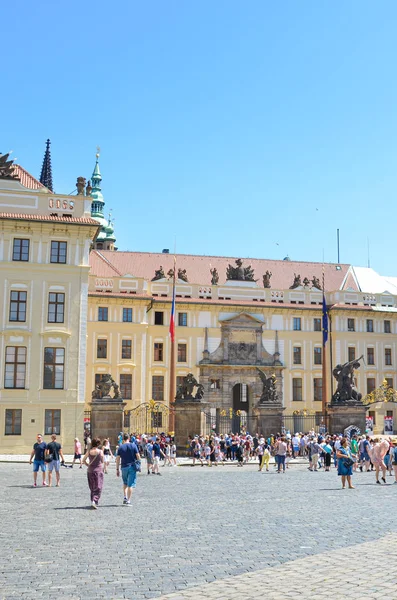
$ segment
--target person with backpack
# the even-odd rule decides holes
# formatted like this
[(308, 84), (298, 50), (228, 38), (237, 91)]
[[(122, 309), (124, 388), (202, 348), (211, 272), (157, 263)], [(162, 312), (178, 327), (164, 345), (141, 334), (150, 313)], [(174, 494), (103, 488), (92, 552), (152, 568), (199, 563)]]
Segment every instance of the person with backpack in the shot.
[(140, 460), (141, 460), (136, 443), (130, 442), (130, 437), (127, 433), (123, 435), (123, 444), (119, 447), (116, 459), (116, 474), (118, 478), (120, 475), (120, 462), (121, 464), (121, 472), (123, 483), (124, 496), (123, 501), (123, 505), (130, 505), (133, 490), (136, 486), (137, 471), (140, 470)]
[(62, 450), (61, 444), (56, 441), (56, 435), (52, 434), (50, 443), (48, 443), (45, 452), (45, 460), (48, 465), (48, 486), (51, 487), (52, 483), (52, 471), (55, 470), (56, 478), (56, 487), (60, 487), (60, 457), (64, 463), (64, 458)]

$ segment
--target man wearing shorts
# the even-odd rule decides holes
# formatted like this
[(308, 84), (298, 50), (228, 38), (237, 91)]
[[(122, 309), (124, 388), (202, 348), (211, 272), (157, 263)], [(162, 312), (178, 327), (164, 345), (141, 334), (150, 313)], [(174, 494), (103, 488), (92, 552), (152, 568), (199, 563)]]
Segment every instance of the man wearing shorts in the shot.
[(41, 468), (43, 480), (42, 486), (46, 486), (47, 485), (45, 480), (46, 476), (46, 464), (44, 460), (45, 456), (45, 451), (47, 446), (43, 439), (42, 435), (38, 433), (37, 438), (37, 442), (33, 445), (33, 449), (31, 453), (30, 458), (29, 464), (32, 464), (32, 460), (34, 455), (33, 466), (33, 478), (34, 480), (33, 487), (37, 487), (37, 474), (40, 468)]
[(64, 458), (62, 450), (61, 444), (56, 441), (56, 435), (52, 434), (51, 438), (51, 442), (47, 446), (45, 452), (46, 457), (52, 456), (52, 461), (48, 463), (48, 484), (51, 488), (52, 482), (52, 471), (55, 470), (56, 478), (56, 487), (60, 487), (60, 457), (64, 463)]
[(127, 433), (123, 435), (123, 443), (119, 446), (116, 459), (116, 474), (118, 478), (120, 475), (120, 462), (121, 464), (121, 471), (123, 482), (124, 495), (123, 504), (126, 505), (131, 505), (131, 498), (133, 490), (136, 486), (136, 461), (141, 461), (137, 445), (130, 442), (130, 437)]
[(153, 446), (152, 441), (148, 440), (146, 445), (146, 449), (147, 469), (147, 473), (148, 475), (152, 473), (154, 474), (153, 471)]

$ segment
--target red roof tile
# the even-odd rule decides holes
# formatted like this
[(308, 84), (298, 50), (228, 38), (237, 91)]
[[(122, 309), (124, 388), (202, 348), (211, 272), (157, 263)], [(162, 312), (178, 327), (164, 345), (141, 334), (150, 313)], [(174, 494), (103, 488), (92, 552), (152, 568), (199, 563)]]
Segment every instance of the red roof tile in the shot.
[(19, 165), (14, 165), (14, 170), (13, 174), (18, 178), (23, 186), (27, 188), (36, 190), (38, 189), (42, 189), (46, 190), (47, 188), (38, 180), (22, 167)]
[(56, 215), (29, 214), (17, 213), (12, 213), (0, 212), (0, 219), (21, 220), (36, 221), (47, 222), (70, 223), (84, 225), (90, 225), (100, 227), (99, 222), (89, 217), (79, 217)]
[[(128, 274), (150, 280), (154, 277), (155, 271), (162, 266), (165, 273), (173, 268), (174, 259), (172, 254), (115, 251), (93, 251), (90, 258), (91, 268), (91, 274), (100, 277), (110, 277), (115, 276), (114, 269), (123, 275)], [(300, 274), (302, 280), (306, 277), (310, 280), (315, 276), (322, 282), (322, 263), (243, 258), (243, 267), (251, 266), (254, 270), (255, 276), (258, 280), (258, 286), (263, 287), (262, 278), (267, 270), (272, 271), (271, 288), (275, 290), (286, 290), (293, 284), (294, 274)], [(177, 267), (186, 270), (189, 283), (211, 286), (211, 279), (210, 268), (216, 268), (219, 275), (219, 285), (224, 285), (226, 278), (226, 270), (229, 263), (235, 266), (235, 257), (188, 255), (177, 255)], [(328, 263), (324, 265), (326, 291), (334, 291), (340, 289), (351, 265), (342, 264), (337, 271), (336, 264)]]

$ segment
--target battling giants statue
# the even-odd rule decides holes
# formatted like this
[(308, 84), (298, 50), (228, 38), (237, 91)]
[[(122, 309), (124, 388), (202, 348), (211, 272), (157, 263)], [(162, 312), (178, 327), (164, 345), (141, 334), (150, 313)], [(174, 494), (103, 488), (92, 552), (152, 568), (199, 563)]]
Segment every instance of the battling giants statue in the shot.
[(263, 386), (262, 394), (259, 403), (260, 405), (272, 403), (275, 404), (279, 403), (278, 393), (276, 387), (276, 377), (274, 373), (268, 378), (258, 367), (257, 370), (261, 379)]
[[(178, 387), (175, 399), (180, 401), (182, 400), (199, 401), (203, 398), (204, 392), (204, 386), (198, 382), (192, 373), (190, 373), (185, 377), (183, 379), (183, 383), (180, 385)], [(195, 396), (193, 393), (195, 386), (197, 388)]]
[(338, 364), (333, 370), (333, 375), (337, 382), (337, 389), (332, 398), (331, 405), (344, 404), (361, 403), (362, 394), (358, 392), (355, 386), (354, 375), (354, 370), (360, 367), (360, 361), (363, 357), (362, 355), (360, 358), (346, 363), (342, 365)]

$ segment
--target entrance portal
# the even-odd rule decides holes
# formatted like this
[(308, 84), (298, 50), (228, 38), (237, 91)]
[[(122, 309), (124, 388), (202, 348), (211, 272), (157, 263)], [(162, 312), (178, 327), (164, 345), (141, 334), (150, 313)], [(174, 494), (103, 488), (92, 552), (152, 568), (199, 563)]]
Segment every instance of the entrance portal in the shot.
[(232, 430), (233, 432), (237, 433), (241, 432), (242, 429), (246, 429), (248, 424), (249, 403), (249, 388), (247, 384), (236, 384), (233, 388), (233, 407)]

